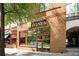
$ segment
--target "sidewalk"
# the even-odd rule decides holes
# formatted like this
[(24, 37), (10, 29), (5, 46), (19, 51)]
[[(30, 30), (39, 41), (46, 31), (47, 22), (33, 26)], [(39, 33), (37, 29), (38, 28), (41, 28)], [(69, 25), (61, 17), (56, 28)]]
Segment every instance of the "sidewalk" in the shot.
[(6, 57), (7, 56), (79, 56), (79, 48), (70, 48), (66, 49), (68, 50), (68, 52), (62, 53), (54, 53), (42, 52), (35, 52), (37, 51), (33, 52), (28, 50), (19, 49), (15, 48), (5, 48)]

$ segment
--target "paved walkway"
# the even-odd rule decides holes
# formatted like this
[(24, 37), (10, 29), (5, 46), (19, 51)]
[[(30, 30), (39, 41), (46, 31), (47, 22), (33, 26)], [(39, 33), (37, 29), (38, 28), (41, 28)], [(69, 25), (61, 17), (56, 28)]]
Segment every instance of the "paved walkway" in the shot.
[(79, 48), (70, 48), (66, 49), (68, 50), (68, 52), (62, 53), (54, 53), (42, 52), (32, 52), (31, 50), (31, 52), (27, 50), (20, 49), (14, 48), (5, 48), (6, 57), (7, 56), (79, 56)]

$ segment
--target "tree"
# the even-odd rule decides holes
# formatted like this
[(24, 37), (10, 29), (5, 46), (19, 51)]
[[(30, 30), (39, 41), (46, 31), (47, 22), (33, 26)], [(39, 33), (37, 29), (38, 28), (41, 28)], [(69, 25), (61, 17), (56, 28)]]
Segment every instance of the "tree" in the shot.
[(0, 4), (0, 56), (5, 56), (4, 49), (5, 45), (4, 36), (4, 4)]
[[(0, 51), (1, 54), (0, 55), (6, 55), (4, 54), (4, 20), (5, 20), (5, 25), (11, 24), (10, 23), (17, 23), (17, 24), (21, 24), (22, 22), (25, 22), (27, 20), (27, 21), (31, 21), (34, 18), (33, 15), (35, 13), (40, 11), (40, 4), (32, 3), (30, 5), (28, 2), (27, 4), (23, 4), (23, 3), (20, 4), (20, 3), (18, 3), (16, 4), (16, 3), (13, 3), (13, 4), (7, 3), (7, 4), (1, 4), (1, 39), (2, 41), (0, 41), (1, 44), (0, 45), (2, 46), (0, 47), (1, 50)], [(37, 18), (37, 17), (34, 17)], [(24, 19), (24, 20), (23, 20)], [(2, 49), (3, 48), (3, 49)], [(1, 51), (2, 50), (2, 51)]]
[[(18, 23), (21, 22), (22, 23), (23, 21), (26, 22), (24, 21), (26, 19), (27, 20), (30, 21), (32, 19), (32, 17), (35, 12), (38, 12), (39, 9), (39, 4), (34, 4), (33, 2), (32, 4), (27, 3), (27, 4), (23, 4), (23, 3), (20, 4), (20, 3), (15, 4), (14, 2), (13, 4), (4, 4), (4, 8), (5, 8), (5, 21), (6, 21), (6, 24), (13, 22), (12, 23), (14, 22), (14, 23)], [(23, 20), (23, 19), (25, 19)], [(7, 20), (9, 20), (7, 21)]]

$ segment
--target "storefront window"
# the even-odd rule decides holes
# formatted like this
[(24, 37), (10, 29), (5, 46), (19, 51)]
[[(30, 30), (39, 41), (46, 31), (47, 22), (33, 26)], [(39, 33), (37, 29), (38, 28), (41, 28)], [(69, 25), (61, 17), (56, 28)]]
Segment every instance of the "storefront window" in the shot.
[(77, 15), (79, 15), (79, 3), (77, 3)]
[(79, 15), (79, 3), (69, 3), (67, 6), (67, 15), (68, 17), (72, 16), (76, 16)]

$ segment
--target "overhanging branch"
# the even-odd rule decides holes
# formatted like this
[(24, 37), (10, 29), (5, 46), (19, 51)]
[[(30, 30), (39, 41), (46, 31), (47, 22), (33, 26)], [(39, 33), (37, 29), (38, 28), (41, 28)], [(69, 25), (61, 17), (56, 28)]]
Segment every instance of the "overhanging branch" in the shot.
[(16, 10), (12, 10), (10, 11), (6, 11), (5, 14), (10, 13), (16, 13)]

